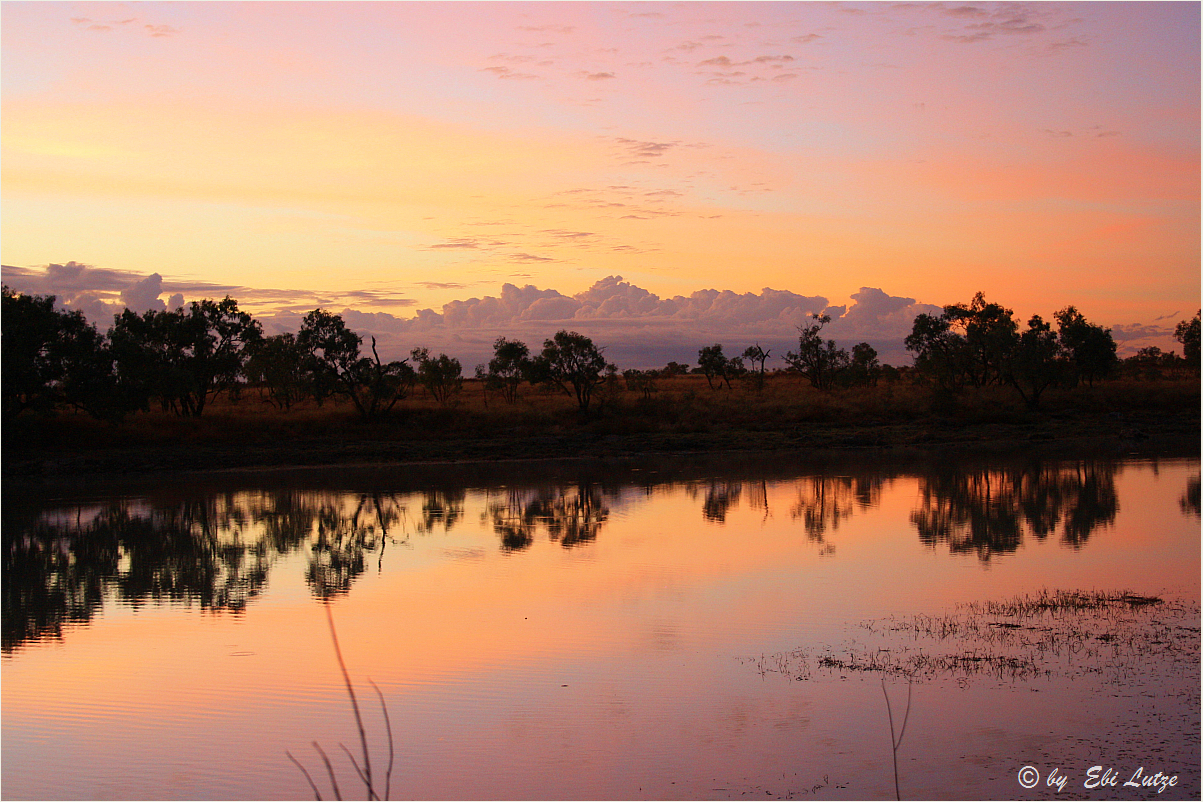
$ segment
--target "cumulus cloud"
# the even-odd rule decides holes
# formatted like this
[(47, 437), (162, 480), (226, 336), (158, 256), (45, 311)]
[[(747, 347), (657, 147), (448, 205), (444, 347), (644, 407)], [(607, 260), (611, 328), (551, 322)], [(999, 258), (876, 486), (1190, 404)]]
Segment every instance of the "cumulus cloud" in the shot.
[(166, 311), (166, 304), (158, 298), (163, 292), (161, 275), (156, 272), (145, 278), (132, 284), (121, 291), (120, 296), (121, 303), (130, 310), (139, 313), (151, 310), (160, 311)]
[[(355, 290), (332, 293), (239, 286), (192, 280), (165, 279), (158, 273), (146, 275), (132, 271), (101, 268), (73, 261), (60, 264), (54, 263), (39, 267), (22, 267), (5, 265), (1, 268), (4, 285), (24, 294), (55, 296), (57, 308), (82, 311), (92, 323), (103, 329), (111, 324), (113, 316), (128, 308), (139, 313), (152, 309), (175, 309), (186, 305), (188, 301), (209, 298), (219, 299), (228, 295), (236, 299), (243, 308), (256, 308), (257, 316), (267, 309), (268, 315), (292, 315), (299, 326), (300, 315), (317, 307), (330, 307), (338, 304), (407, 307), (416, 306), (414, 299), (379, 290)], [(167, 301), (160, 300), (162, 295), (168, 295)]]
[[(940, 314), (941, 307), (872, 287), (861, 287), (846, 303), (834, 304), (826, 297), (770, 288), (757, 292), (705, 289), (664, 298), (617, 275), (606, 276), (575, 295), (531, 285), (503, 284), (498, 294), (451, 301), (437, 309), (423, 308), (405, 317), (385, 311), (361, 311), (357, 306), (413, 306), (415, 301), (382, 291), (362, 290), (327, 293), (258, 289), (166, 280), (156, 273), (148, 276), (69, 262), (40, 269), (3, 267), (5, 284), (23, 293), (56, 295), (60, 306), (84, 311), (88, 318), (106, 328), (113, 314), (128, 306), (136, 311), (179, 307), (186, 298), (233, 296), (245, 308), (259, 306), (255, 313), (269, 335), (298, 329), (305, 313), (319, 306), (339, 312), (350, 327), (366, 339), (375, 336), (382, 359), (401, 359), (416, 345), (454, 356), (468, 367), (489, 361), (494, 340), (499, 336), (524, 340), (535, 350), (559, 329), (575, 330), (593, 338), (620, 367), (659, 367), (671, 360), (695, 363), (699, 347), (718, 342), (733, 356), (755, 342), (772, 351), (770, 365), (779, 365), (786, 352), (797, 348), (798, 327), (816, 313), (832, 316), (823, 334), (845, 347), (868, 341), (888, 364), (910, 364), (902, 343), (918, 313)], [(1149, 344), (1172, 350), (1172, 325), (1178, 318), (1168, 314), (1151, 325), (1116, 325), (1112, 331), (1123, 356)], [(452, 289), (462, 285), (425, 282), (433, 288)], [(587, 237), (587, 232), (554, 231), (546, 233)], [(166, 304), (159, 298), (170, 292)]]

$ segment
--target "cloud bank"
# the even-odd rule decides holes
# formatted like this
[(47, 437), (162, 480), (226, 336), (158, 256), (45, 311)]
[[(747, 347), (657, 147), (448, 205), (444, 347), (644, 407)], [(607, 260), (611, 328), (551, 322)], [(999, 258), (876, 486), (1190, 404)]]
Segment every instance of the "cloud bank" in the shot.
[[(698, 349), (717, 342), (733, 357), (754, 343), (771, 350), (770, 366), (783, 364), (782, 356), (797, 347), (797, 328), (817, 313), (832, 317), (823, 334), (846, 347), (865, 340), (875, 347), (884, 362), (899, 365), (911, 362), (902, 342), (919, 313), (941, 313), (941, 307), (867, 286), (852, 294), (849, 303), (834, 305), (823, 295), (808, 295), (765, 287), (759, 292), (701, 289), (690, 294), (663, 298), (614, 274), (573, 295), (531, 285), (502, 284), (500, 294), (450, 301), (437, 310), (425, 307), (406, 317), (383, 311), (364, 311), (356, 306), (410, 306), (413, 301), (362, 290), (328, 295), (163, 280), (158, 272), (147, 276), (70, 262), (49, 265), (43, 270), (4, 266), (4, 282), (13, 289), (32, 294), (54, 294), (62, 308), (79, 309), (103, 329), (124, 307), (139, 311), (179, 307), (187, 300), (230, 295), (257, 315), (268, 334), (298, 330), (303, 314), (319, 306), (341, 313), (347, 325), (369, 340), (375, 336), (382, 358), (404, 358), (413, 347), (421, 346), (459, 358), (467, 371), (491, 358), (493, 342), (500, 336), (526, 341), (534, 350), (559, 329), (576, 330), (593, 338), (620, 367), (658, 368), (670, 361), (695, 363)], [(1112, 331), (1124, 354), (1150, 344), (1172, 349), (1173, 321), (1115, 326)]]

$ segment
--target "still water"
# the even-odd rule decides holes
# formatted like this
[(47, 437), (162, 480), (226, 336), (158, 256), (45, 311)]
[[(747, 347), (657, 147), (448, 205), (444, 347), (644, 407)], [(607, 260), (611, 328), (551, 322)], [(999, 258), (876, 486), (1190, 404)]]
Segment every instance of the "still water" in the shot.
[[(220, 474), (34, 495), (7, 493), (4, 502), (2, 794), (10, 799), (295, 799), (335, 797), (322, 750), (343, 796), (362, 799), (366, 790), (347, 754), (363, 765), (362, 743), (332, 640), (331, 621), (362, 716), (375, 790), (396, 799), (886, 798), (1199, 798), (1200, 467), (1198, 459), (998, 459), (968, 462), (811, 464), (722, 459)], [(1078, 606), (1050, 604), (1057, 591), (1077, 591)], [(1139, 785), (1159, 771), (1164, 790)]]

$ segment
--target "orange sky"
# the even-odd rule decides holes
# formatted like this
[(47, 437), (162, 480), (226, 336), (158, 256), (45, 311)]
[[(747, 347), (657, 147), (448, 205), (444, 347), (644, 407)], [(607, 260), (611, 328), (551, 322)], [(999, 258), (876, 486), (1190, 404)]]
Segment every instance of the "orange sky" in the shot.
[(1027, 316), (1075, 304), (1097, 323), (1172, 326), (1199, 306), (1199, 7), (1191, 3), (920, 5), (775, 3), (631, 4), (613, 3), (51, 3), (3, 3), (2, 186), (4, 265), (33, 271), (70, 261), (140, 277), (156, 274), (188, 300), (228, 288), (257, 315), (321, 304), (405, 317), (473, 296), (499, 296), (505, 282), (576, 294), (612, 275), (666, 299), (708, 288), (755, 294), (767, 286), (844, 305), (864, 286), (926, 305), (967, 301), (978, 289)]

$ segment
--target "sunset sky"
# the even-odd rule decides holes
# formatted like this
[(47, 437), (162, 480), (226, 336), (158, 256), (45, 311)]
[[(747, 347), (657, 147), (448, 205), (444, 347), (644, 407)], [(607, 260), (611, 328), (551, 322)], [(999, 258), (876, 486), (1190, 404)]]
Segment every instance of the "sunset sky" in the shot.
[(29, 292), (52, 292), (108, 327), (111, 312), (231, 294), (273, 330), (294, 330), (301, 314), (319, 305), (342, 313), (359, 331), (377, 334), (398, 356), (421, 344), (479, 363), (498, 333), (540, 341), (561, 327), (585, 331), (628, 361), (696, 360), (697, 347), (721, 340), (736, 354), (755, 339), (787, 344), (807, 312), (830, 310), (836, 338), (901, 341), (915, 313), (984, 293), (1025, 319), (1073, 304), (1126, 344), (1176, 345), (1164, 334), (1200, 306), (1200, 7), (1198, 3), (867, 4), (771, 3), (96, 3), (2, 3), (2, 235), (5, 284)]

